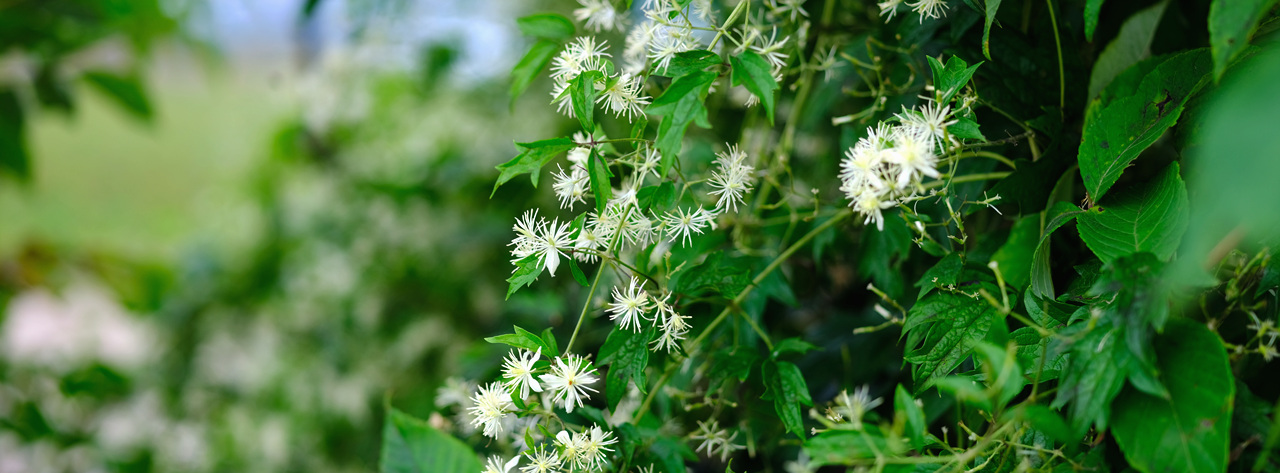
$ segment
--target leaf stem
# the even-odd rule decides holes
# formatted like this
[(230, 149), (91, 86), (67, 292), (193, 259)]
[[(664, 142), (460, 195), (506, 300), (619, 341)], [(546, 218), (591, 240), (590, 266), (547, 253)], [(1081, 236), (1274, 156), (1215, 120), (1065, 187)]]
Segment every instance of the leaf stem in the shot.
[(1055, 9), (1051, 0), (1045, 0), (1047, 5), (1051, 21), (1056, 47), (1059, 72), (1060, 96), (1059, 112), (1061, 117), (1065, 115), (1065, 79), (1063, 55), (1058, 25), (1056, 19)]
[[(600, 280), (606, 267), (615, 259), (611, 258), (607, 260), (601, 255), (601, 263), (588, 293), (578, 320), (570, 339), (565, 348), (564, 353), (566, 354), (570, 353), (572, 347), (580, 331), (590, 307)], [(609, 253), (614, 253), (619, 242), (623, 226), (619, 225), (615, 232), (609, 248)], [(625, 222), (631, 211), (634, 206), (628, 206), (620, 221)]]

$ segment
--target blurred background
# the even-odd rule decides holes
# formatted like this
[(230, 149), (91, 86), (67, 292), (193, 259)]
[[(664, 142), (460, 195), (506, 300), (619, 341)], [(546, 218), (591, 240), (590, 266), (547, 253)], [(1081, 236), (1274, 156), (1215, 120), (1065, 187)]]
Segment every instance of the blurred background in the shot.
[(502, 352), (470, 343), (501, 328), (500, 314), (549, 321), (561, 316), (563, 301), (532, 290), (503, 304), (510, 219), (531, 205), (528, 183), (511, 183), (489, 200), (495, 166), (515, 153), (510, 140), (551, 136), (560, 125), (540, 92), (513, 106), (507, 98), (508, 72), (527, 46), (513, 19), (548, 4), (515, 0), (0, 0), (0, 472), (297, 471), (375, 471), (386, 404), (426, 418), (438, 403), (447, 404), (466, 384), (446, 376), (490, 368)]

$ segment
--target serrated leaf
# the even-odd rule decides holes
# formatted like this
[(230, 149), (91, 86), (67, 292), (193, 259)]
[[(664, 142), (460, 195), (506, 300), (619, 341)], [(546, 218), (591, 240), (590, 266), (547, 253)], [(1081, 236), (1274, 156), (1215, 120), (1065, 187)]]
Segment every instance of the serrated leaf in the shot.
[(589, 70), (581, 73), (570, 82), (570, 94), (573, 110), (583, 129), (587, 131), (595, 131), (594, 115), (596, 90), (595, 85), (596, 81), (604, 79), (600, 71)]
[(791, 432), (804, 439), (803, 419), (801, 406), (809, 406), (813, 405), (804, 377), (797, 366), (789, 362), (770, 360), (765, 360), (762, 370), (763, 381), (766, 389), (763, 399), (773, 401), (777, 413), (787, 431)]
[(1179, 165), (1173, 162), (1148, 183), (1130, 187), (1109, 197), (1077, 217), (1080, 237), (1104, 263), (1113, 261), (1120, 257), (1140, 252), (1149, 252), (1166, 261), (1174, 254), (1188, 225), (1188, 205), (1186, 189), (1179, 174)]
[(1103, 90), (1101, 97), (1092, 101), (1086, 112), (1083, 141), (1079, 149), (1079, 165), (1082, 178), (1091, 199), (1099, 202), (1119, 178), (1124, 169), (1178, 120), (1188, 99), (1206, 83), (1211, 64), (1207, 50), (1200, 49), (1167, 56), (1152, 58), (1134, 65), (1118, 76)]
[(1178, 318), (1170, 323), (1166, 332), (1157, 339), (1156, 352), (1162, 380), (1168, 388), (1170, 397), (1164, 400), (1128, 388), (1115, 399), (1112, 432), (1130, 464), (1138, 470), (1147, 473), (1173, 471), (1204, 473), (1225, 471), (1227, 466), (1234, 390), (1233, 378), (1225, 350), (1219, 337), (1199, 323)]
[(953, 252), (948, 254), (941, 259), (934, 266), (927, 270), (914, 285), (922, 288), (917, 299), (921, 299), (934, 289), (955, 285), (963, 269), (963, 260), (958, 252)]
[(527, 88), (538, 75), (543, 71), (554, 56), (559, 46), (556, 42), (544, 39), (536, 41), (522, 58), (513, 68), (511, 73), (512, 81), (509, 92), (511, 106), (514, 106), (515, 101)]
[(379, 462), (379, 472), (384, 473), (473, 473), (481, 470), (482, 465), (473, 451), (460, 441), (449, 435), (439, 432), (424, 421), (415, 418), (393, 408), (388, 408), (384, 421), (383, 438)]
[(1209, 8), (1208, 27), (1214, 64), (1214, 78), (1220, 79), (1229, 63), (1239, 55), (1249, 43), (1260, 22), (1276, 4), (1278, 0), (1214, 0)]
[(731, 80), (733, 85), (742, 85), (759, 99), (764, 107), (770, 124), (774, 124), (775, 92), (779, 87), (772, 74), (772, 69), (768, 62), (757, 54), (751, 51), (745, 51), (741, 54), (731, 58), (732, 72)]
[(1049, 350), (1050, 337), (1042, 337), (1038, 331), (1030, 327), (1022, 327), (1010, 333), (1010, 338), (1017, 344), (1016, 353), (1019, 364), (1023, 369), (1023, 374), (1029, 379), (1037, 379), (1042, 382), (1057, 379), (1066, 363), (1066, 355), (1059, 353), (1055, 353)]
[[(926, 389), (936, 380), (948, 374), (970, 355), (977, 343), (985, 338), (999, 316), (995, 308), (981, 298), (975, 299), (967, 295), (948, 292), (935, 292), (917, 302), (909, 311), (903, 328), (906, 344), (905, 360), (914, 365), (913, 378), (917, 393)], [(990, 283), (984, 282), (962, 288), (966, 293), (973, 293), (984, 287), (990, 293), (999, 294), (999, 289)]]
[(613, 176), (602, 156), (594, 149), (589, 155), (587, 168), (590, 188), (594, 196), (597, 210), (598, 213), (602, 215), (607, 204), (612, 198), (612, 190), (610, 178)]
[(646, 380), (644, 372), (649, 360), (648, 344), (654, 335), (655, 325), (650, 325), (643, 330), (636, 332), (616, 327), (611, 331), (600, 351), (600, 362), (610, 364), (606, 377), (606, 399), (609, 410), (615, 409), (619, 401), (626, 396), (628, 383), (632, 381), (641, 393), (646, 392)]
[(985, 16), (983, 36), (982, 40), (984, 57), (989, 60), (992, 59), (990, 54), (989, 45), (989, 40), (991, 28), (996, 18), (998, 10), (1002, 3), (1002, 0), (986, 0), (984, 12)]
[(1086, 40), (1092, 42), (1098, 23), (1102, 4), (1105, 0), (1086, 0), (1084, 11), (1085, 31)]
[(984, 142), (988, 140), (982, 134), (976, 121), (966, 117), (962, 117), (957, 119), (955, 123), (947, 127), (947, 132), (956, 138), (962, 139), (975, 140)]
[(569, 137), (551, 139), (525, 143), (516, 143), (517, 147), (522, 149), (521, 153), (507, 162), (495, 167), (501, 172), (491, 193), (491, 199), (498, 187), (515, 177), (525, 173), (530, 173), (532, 182), (535, 188), (539, 180), (540, 168), (557, 156), (574, 148), (578, 145)]
[(1086, 324), (1081, 323), (1069, 327), (1062, 332), (1063, 337), (1081, 337), (1071, 345), (1067, 366), (1061, 374), (1058, 391), (1052, 406), (1057, 409), (1066, 406), (1065, 413), (1075, 435), (1083, 434), (1092, 424), (1106, 430), (1111, 411), (1111, 402), (1123, 387), (1130, 356), (1125, 348), (1118, 330), (1100, 327), (1093, 330), (1087, 330)]
[(735, 350), (721, 350), (712, 355), (711, 368), (708, 373), (709, 387), (713, 389), (717, 388), (727, 381), (735, 379), (739, 382), (745, 382), (753, 367), (760, 357), (751, 350), (742, 348)]
[(713, 291), (731, 299), (735, 297), (750, 284), (750, 269), (742, 260), (725, 260), (723, 250), (708, 255), (703, 262), (690, 266), (672, 276), (671, 285), (673, 291), (685, 295), (697, 295), (709, 291)]
[(153, 116), (153, 109), (141, 82), (141, 78), (137, 76), (118, 75), (113, 73), (95, 71), (86, 73), (82, 76), (88, 83), (135, 117), (149, 123)]
[(1066, 202), (1057, 202), (1047, 213), (1048, 221), (1033, 255), (1030, 277), (1030, 291), (1037, 296), (1049, 299), (1056, 298), (1050, 267), (1051, 243), (1051, 236), (1056, 230), (1077, 218), (1083, 211), (1073, 204)]
[(1166, 0), (1136, 13), (1125, 21), (1115, 39), (1105, 47), (1096, 60), (1090, 74), (1088, 98), (1093, 99), (1119, 74), (1134, 64), (1150, 56), (1150, 46), (1163, 13), (1167, 5)]
[(947, 61), (945, 65), (938, 59), (931, 57), (927, 58), (933, 74), (933, 82), (935, 89), (935, 96), (937, 103), (942, 104), (948, 103), (969, 81), (982, 62), (970, 66), (962, 59), (956, 56), (951, 56)]
[(991, 261), (996, 262), (1006, 283), (1020, 289), (1027, 287), (1030, 281), (1031, 267), (1035, 250), (1040, 238), (1040, 217), (1037, 213), (1020, 218), (1014, 225), (1006, 242), (991, 256)]
[(564, 16), (553, 13), (538, 13), (526, 16), (517, 19), (517, 25), (524, 36), (561, 41), (571, 38), (575, 33), (575, 28), (573, 22)]
[(510, 283), (506, 298), (507, 299), (519, 289), (524, 286), (529, 286), (538, 278), (544, 269), (544, 265), (539, 259), (537, 255), (530, 255), (514, 263), (517, 268), (513, 274), (506, 281)]
[(803, 449), (810, 459), (810, 467), (815, 468), (827, 465), (852, 465), (858, 461), (873, 458), (889, 450), (886, 438), (877, 426), (866, 426), (865, 431), (837, 430), (830, 430), (813, 437), (806, 442)]
[(695, 123), (702, 128), (709, 128), (710, 124), (707, 119), (707, 111), (704, 102), (710, 87), (717, 77), (716, 73), (706, 72), (694, 72), (675, 79), (669, 87), (646, 108), (646, 113), (664, 116), (658, 127), (655, 145), (662, 154), (662, 162), (659, 175), (666, 176), (681, 149), (683, 137), (690, 123)]

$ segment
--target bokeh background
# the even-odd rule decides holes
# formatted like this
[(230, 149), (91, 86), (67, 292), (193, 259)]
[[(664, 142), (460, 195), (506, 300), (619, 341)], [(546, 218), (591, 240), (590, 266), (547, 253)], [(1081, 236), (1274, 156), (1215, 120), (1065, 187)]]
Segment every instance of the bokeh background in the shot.
[(526, 47), (513, 19), (548, 4), (510, 0), (0, 0), (0, 472), (297, 471), (376, 471), (386, 405), (426, 417), (460, 386), (445, 378), (490, 366), (502, 353), (473, 343), (512, 315), (547, 322), (561, 315), (564, 302), (533, 291), (503, 303), (510, 218), (531, 205), (527, 183), (511, 184), (490, 200), (495, 165), (511, 158), (511, 138), (549, 136), (561, 123), (538, 93), (513, 106), (506, 95), (510, 68)]

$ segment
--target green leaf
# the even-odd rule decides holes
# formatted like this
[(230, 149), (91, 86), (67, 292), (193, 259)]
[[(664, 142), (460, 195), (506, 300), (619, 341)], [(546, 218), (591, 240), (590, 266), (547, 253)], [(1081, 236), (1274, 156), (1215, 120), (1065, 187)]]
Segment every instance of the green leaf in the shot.
[[(518, 326), (514, 326), (514, 333), (485, 338), (486, 343), (503, 344), (530, 351), (541, 349), (543, 356), (554, 357), (559, 356), (558, 348), (553, 337), (545, 339)], [(549, 328), (548, 331), (544, 331), (544, 335), (550, 335)]]
[(941, 259), (935, 265), (925, 272), (915, 285), (922, 288), (917, 299), (921, 299), (935, 288), (943, 288), (955, 285), (963, 269), (963, 260), (958, 252), (954, 252), (948, 254)]
[(982, 42), (984, 55), (988, 60), (992, 59), (990, 54), (989, 45), (989, 40), (991, 28), (996, 18), (999, 7), (1001, 6), (1002, 0), (986, 0), (985, 5), (985, 18)]
[(927, 57), (928, 61), (933, 73), (933, 82), (935, 89), (935, 95), (937, 103), (942, 104), (948, 103), (967, 84), (982, 62), (970, 66), (962, 59), (957, 56), (951, 56), (945, 65), (938, 59), (931, 57)]
[(667, 473), (686, 473), (685, 459), (696, 460), (696, 456), (692, 450), (683, 442), (671, 436), (658, 436), (654, 440), (649, 449), (651, 456), (658, 459), (661, 470)]
[(667, 68), (661, 71), (655, 71), (654, 75), (676, 78), (698, 72), (704, 72), (713, 67), (721, 65), (723, 62), (722, 58), (715, 53), (707, 50), (692, 50), (678, 53), (671, 60)]
[(1092, 42), (1098, 23), (1102, 4), (1104, 0), (1086, 0), (1084, 12), (1085, 30), (1086, 40)]
[(646, 380), (644, 372), (649, 360), (649, 343), (655, 331), (655, 325), (650, 325), (643, 330), (638, 332), (615, 327), (610, 333), (600, 351), (599, 362), (611, 364), (606, 376), (606, 398), (609, 409), (615, 409), (619, 401), (626, 395), (628, 382), (633, 381), (641, 393), (646, 392)]
[(1042, 337), (1038, 331), (1031, 327), (1024, 327), (1013, 331), (1009, 335), (1016, 345), (1016, 354), (1019, 364), (1023, 369), (1022, 374), (1029, 379), (1038, 379), (1042, 382), (1057, 379), (1065, 366), (1066, 358), (1064, 354), (1052, 352), (1049, 347), (1051, 337)]
[(520, 154), (506, 162), (495, 167), (501, 172), (491, 193), (491, 199), (499, 186), (515, 177), (525, 173), (530, 173), (532, 183), (536, 188), (539, 178), (539, 172), (542, 167), (560, 154), (575, 148), (577, 144), (569, 137), (564, 137), (525, 143), (515, 143), (522, 150)]
[(10, 89), (0, 89), (0, 175), (6, 174), (23, 181), (30, 179), (30, 159), (26, 140), (25, 121), (21, 103), (16, 92)]
[(542, 39), (562, 41), (571, 38), (575, 33), (575, 28), (573, 22), (562, 15), (551, 13), (539, 13), (517, 18), (517, 24), (523, 35)]
[(731, 299), (735, 297), (750, 284), (750, 269), (741, 260), (725, 260), (723, 250), (708, 255), (703, 262), (691, 266), (673, 275), (670, 284), (674, 292), (686, 295), (697, 295), (709, 290)]
[(883, 230), (862, 232), (857, 261), (857, 267), (860, 274), (869, 275), (874, 283), (892, 297), (900, 297), (905, 291), (906, 281), (903, 280), (903, 273), (899, 269), (912, 247), (912, 233), (898, 213), (886, 213)]
[(674, 185), (670, 181), (665, 181), (659, 185), (643, 187), (637, 193), (637, 200), (641, 209), (657, 212), (665, 211), (673, 205), (676, 197), (676, 193)]
[(589, 183), (591, 190), (594, 195), (597, 211), (599, 214), (603, 214), (608, 201), (612, 198), (612, 189), (610, 179), (613, 175), (609, 169), (602, 156), (593, 148), (588, 159), (588, 170)]
[(773, 401), (777, 413), (787, 431), (794, 433), (802, 439), (805, 438), (801, 406), (809, 406), (813, 405), (804, 377), (797, 366), (789, 362), (770, 360), (766, 360), (762, 369), (763, 380), (766, 390), (762, 399)]
[(541, 339), (543, 346), (547, 349), (543, 351), (549, 356), (554, 357), (560, 356), (559, 355), (558, 345), (551, 327), (547, 327), (541, 334)]
[(759, 98), (766, 111), (767, 117), (771, 126), (774, 122), (775, 92), (779, 87), (771, 72), (771, 67), (767, 61), (752, 51), (746, 51), (741, 54), (731, 58), (732, 72), (731, 80), (733, 85), (744, 85), (746, 89)]
[(483, 469), (480, 461), (470, 448), (450, 435), (439, 432), (423, 421), (389, 407), (384, 422), (383, 437), (378, 470), (383, 473), (473, 473)]
[(572, 276), (575, 281), (584, 287), (589, 286), (587, 278), (578, 264), (575, 257), (568, 258)]
[(782, 340), (776, 344), (772, 354), (773, 358), (777, 358), (784, 353), (795, 353), (801, 355), (820, 348), (797, 337), (793, 337)]
[(86, 73), (82, 76), (89, 84), (115, 102), (125, 110), (143, 121), (150, 122), (153, 117), (153, 109), (141, 83), (140, 76), (124, 76), (111, 73), (94, 71)]
[(603, 79), (602, 73), (595, 70), (589, 70), (581, 73), (571, 81), (570, 86), (571, 101), (573, 110), (583, 129), (588, 132), (595, 130), (594, 118), (595, 100), (596, 91), (595, 86), (596, 81)]
[(515, 263), (517, 268), (513, 274), (506, 281), (510, 283), (506, 298), (507, 299), (518, 290), (522, 287), (531, 285), (540, 275), (544, 268), (543, 262), (539, 260), (538, 255), (529, 255)]
[(1167, 5), (1167, 1), (1163, 1), (1146, 9), (1139, 11), (1125, 21), (1116, 37), (1099, 55), (1090, 74), (1088, 98), (1093, 99), (1119, 74), (1134, 64), (1150, 56), (1150, 46), (1163, 13)]
[(1100, 429), (1106, 429), (1111, 410), (1111, 403), (1123, 386), (1131, 356), (1120, 339), (1123, 335), (1117, 330), (1100, 327), (1093, 330), (1087, 330), (1087, 324), (1081, 323), (1069, 327), (1062, 332), (1063, 337), (1080, 337), (1070, 348), (1067, 368), (1062, 373), (1057, 395), (1052, 405), (1055, 409), (1067, 406), (1066, 412), (1068, 420), (1072, 427), (1074, 436), (1082, 435), (1090, 425), (1095, 425)]
[(1214, 0), (1210, 7), (1208, 22), (1208, 27), (1214, 63), (1214, 78), (1220, 80), (1229, 63), (1245, 49), (1261, 21), (1276, 4), (1278, 0)]
[(905, 432), (915, 450), (922, 451), (926, 444), (925, 437), (928, 433), (928, 424), (922, 406), (916, 404), (916, 401), (903, 386), (899, 384), (895, 387), (894, 408), (895, 415), (902, 415), (904, 418)]
[(874, 458), (880, 453), (888, 451), (888, 443), (884, 435), (877, 426), (867, 426), (864, 432), (845, 430), (830, 430), (813, 437), (806, 442), (803, 448), (810, 458), (810, 466), (816, 468), (827, 465), (852, 465), (858, 460)]
[(752, 368), (760, 358), (754, 351), (744, 348), (734, 350), (723, 349), (712, 354), (711, 368), (708, 373), (709, 389), (716, 389), (729, 380), (735, 379), (739, 382), (745, 382), (749, 376)]
[(1206, 83), (1211, 64), (1207, 50), (1200, 49), (1146, 60), (1134, 65), (1118, 76), (1104, 89), (1101, 97), (1092, 101), (1086, 112), (1083, 141), (1079, 149), (1080, 172), (1091, 199), (1100, 202), (1126, 167), (1167, 130), (1177, 122), (1188, 99)]
[[(970, 355), (975, 345), (985, 337), (999, 318), (997, 310), (981, 298), (975, 299), (967, 295), (950, 292), (935, 292), (919, 301), (909, 310), (903, 329), (906, 340), (905, 360), (914, 364), (913, 378), (917, 393), (926, 389), (936, 380), (948, 374)], [(984, 287), (991, 294), (999, 294), (999, 289), (988, 281), (961, 288), (967, 293), (973, 293)]]
[(655, 144), (662, 155), (661, 176), (666, 176), (681, 149), (683, 137), (689, 124), (694, 123), (704, 128), (710, 127), (704, 102), (710, 87), (718, 76), (713, 72), (694, 72), (675, 79), (665, 91), (649, 105), (645, 112), (663, 116), (657, 132)]
[(1003, 413), (1001, 417), (1002, 422), (1017, 420), (1025, 422), (1038, 431), (1044, 434), (1053, 440), (1065, 443), (1075, 440), (1068, 426), (1057, 412), (1047, 407), (1040, 405), (1021, 404)]
[(1049, 219), (1034, 253), (1031, 266), (1030, 281), (1030, 289), (1033, 294), (1048, 299), (1056, 298), (1050, 269), (1051, 237), (1052, 233), (1064, 225), (1072, 221), (1084, 212), (1073, 204), (1066, 202), (1058, 202), (1045, 214)]
[(1006, 283), (1018, 288), (1026, 288), (1030, 281), (1031, 266), (1035, 250), (1040, 238), (1040, 214), (1032, 214), (1019, 219), (1014, 225), (1005, 244), (1000, 247), (991, 257), (991, 261), (998, 263), (999, 269)]
[(1223, 472), (1227, 468), (1234, 389), (1233, 379), (1226, 352), (1219, 337), (1199, 323), (1178, 318), (1170, 323), (1166, 332), (1156, 340), (1156, 353), (1162, 380), (1169, 390), (1170, 399), (1162, 399), (1128, 388), (1115, 400), (1112, 432), (1130, 464), (1138, 470), (1147, 473), (1173, 471), (1196, 473)]
[(981, 141), (983, 142), (987, 141), (985, 137), (980, 131), (977, 122), (969, 118), (962, 117), (957, 119), (955, 123), (947, 127), (947, 132), (956, 138)]
[(1106, 264), (1120, 257), (1140, 252), (1149, 252), (1166, 261), (1174, 254), (1188, 225), (1188, 208), (1187, 193), (1179, 172), (1179, 165), (1175, 162), (1166, 167), (1159, 175), (1143, 185), (1132, 186), (1112, 195), (1078, 217), (1078, 226), (1081, 238), (1096, 255)]
[(514, 67), (511, 73), (512, 81), (509, 93), (513, 108), (515, 101), (527, 88), (532, 82), (546, 67), (556, 53), (559, 44), (550, 40), (543, 39), (535, 42), (524, 56)]

